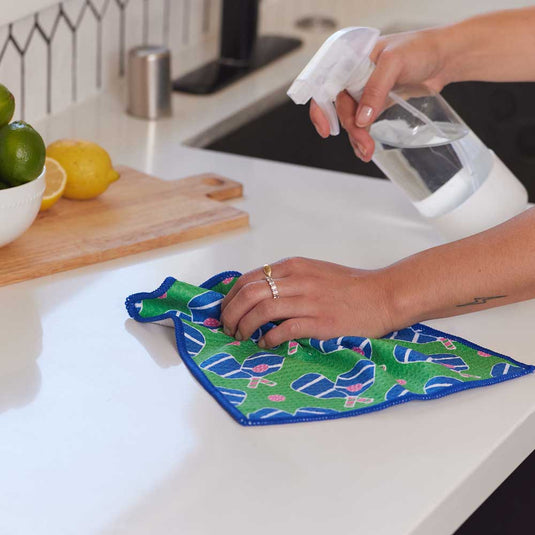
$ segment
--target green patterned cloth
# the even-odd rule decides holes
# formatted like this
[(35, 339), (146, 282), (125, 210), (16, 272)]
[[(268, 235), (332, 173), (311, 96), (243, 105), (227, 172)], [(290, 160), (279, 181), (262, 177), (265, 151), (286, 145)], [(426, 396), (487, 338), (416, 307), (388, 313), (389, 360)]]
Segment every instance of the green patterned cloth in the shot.
[(255, 343), (275, 324), (266, 324), (256, 331), (250, 340), (239, 342), (224, 334), (219, 322), (221, 302), (240, 274), (236, 272), (223, 272), (198, 287), (168, 277), (155, 292), (133, 294), (126, 299), (126, 307), (131, 317), (141, 322), (167, 323), (174, 327), (178, 351), (184, 362), (200, 383), (230, 415), (243, 425), (275, 424), (345, 417), (382, 409), (407, 401), (438, 398), (464, 389), (488, 385), (531, 373), (535, 368), (452, 335), (441, 332), (420, 324), (392, 333), (380, 339), (346, 336), (328, 340), (304, 339), (288, 342), (269, 350), (263, 350)]

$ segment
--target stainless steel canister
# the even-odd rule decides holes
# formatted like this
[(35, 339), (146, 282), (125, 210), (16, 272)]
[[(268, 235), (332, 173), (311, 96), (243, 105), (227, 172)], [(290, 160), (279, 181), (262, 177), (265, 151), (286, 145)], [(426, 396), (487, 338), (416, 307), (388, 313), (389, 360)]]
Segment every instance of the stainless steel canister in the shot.
[(156, 119), (171, 115), (171, 60), (169, 50), (163, 46), (146, 46), (133, 47), (129, 52), (128, 59), (128, 101), (127, 112), (134, 116), (147, 119)]

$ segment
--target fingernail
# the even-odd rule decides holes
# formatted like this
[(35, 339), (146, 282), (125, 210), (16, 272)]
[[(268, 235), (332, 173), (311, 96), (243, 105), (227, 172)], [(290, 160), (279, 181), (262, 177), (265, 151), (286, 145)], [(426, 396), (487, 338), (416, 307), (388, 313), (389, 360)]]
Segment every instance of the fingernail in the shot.
[(322, 137), (326, 137), (325, 136), (318, 124), (314, 121), (312, 121), (313, 124), (315, 128), (317, 133)]
[(373, 111), (373, 109), (369, 106), (365, 105), (360, 108), (356, 120), (356, 124), (358, 127), (362, 127), (367, 126), (370, 121)]
[(223, 330), (224, 332), (227, 336), (231, 336), (231, 333), (229, 328), (225, 326), (224, 326)]
[(366, 158), (365, 157), (365, 148), (358, 142), (352, 137), (350, 137), (353, 148), (356, 156), (362, 159)]
[(262, 337), (258, 342), (258, 344), (257, 344), (260, 348), (264, 348), (266, 347), (266, 343), (264, 339)]
[(242, 337), (241, 333), (238, 331), (237, 331), (234, 337), (236, 340), (241, 341), (242, 341), (243, 338)]

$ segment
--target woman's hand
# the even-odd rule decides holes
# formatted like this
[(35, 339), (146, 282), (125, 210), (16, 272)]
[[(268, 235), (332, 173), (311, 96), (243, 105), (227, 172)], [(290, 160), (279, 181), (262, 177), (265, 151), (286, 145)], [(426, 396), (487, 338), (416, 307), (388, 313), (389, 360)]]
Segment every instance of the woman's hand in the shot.
[(288, 340), (309, 337), (325, 339), (341, 336), (377, 337), (424, 320), (454, 316), (525, 300), (535, 298), (535, 278), (532, 271), (535, 261), (535, 208), (531, 208), (508, 221), (479, 234), (422, 251), (379, 270), (361, 270), (321, 261), (302, 258), (290, 258), (272, 264), (272, 276), (278, 288), (280, 299), (274, 299), (262, 269), (257, 269), (240, 277), (223, 301), (221, 319), (225, 332), (239, 340), (247, 340), (262, 324), (282, 320), (280, 324), (269, 331), (259, 343), (260, 347), (272, 347)]
[[(534, 43), (535, 7), (529, 7), (479, 15), (452, 25), (413, 32), (394, 34), (380, 38), (369, 57), (377, 65), (364, 90), (358, 105), (346, 92), (341, 92), (336, 101), (337, 112), (342, 126), (346, 130), (356, 155), (365, 161), (369, 161), (373, 155), (374, 143), (366, 129), (380, 114), (385, 105), (388, 93), (396, 85), (423, 84), (438, 92), (450, 82), (471, 80), (490, 81), (535, 81), (535, 57), (533, 53)], [(329, 122), (313, 100), (310, 106), (310, 117), (318, 132), (324, 138), (329, 135)]]
[(393, 330), (388, 308), (389, 294), (381, 271), (360, 270), (322, 261), (303, 258), (289, 258), (272, 264), (272, 275), (281, 297), (274, 299), (262, 269), (257, 269), (241, 276), (222, 303), (221, 321), (226, 334), (240, 340), (247, 340), (262, 324), (282, 320), (280, 324), (268, 332), (257, 344), (261, 347), (272, 347), (289, 340), (310, 337), (322, 339), (351, 335), (371, 337), (379, 337)]
[[(441, 49), (445, 38), (438, 29), (396, 34), (380, 38), (370, 56), (376, 67), (363, 91), (359, 104), (345, 91), (339, 94), (336, 101), (336, 109), (342, 127), (346, 130), (351, 145), (357, 157), (368, 162), (374, 154), (374, 142), (367, 130), (371, 123), (379, 116), (385, 105), (388, 94), (394, 86), (421, 83), (438, 92), (449, 82), (445, 70), (445, 55)], [(310, 105), (310, 118), (318, 133), (325, 138), (329, 136), (329, 122), (316, 103), (312, 101)]]

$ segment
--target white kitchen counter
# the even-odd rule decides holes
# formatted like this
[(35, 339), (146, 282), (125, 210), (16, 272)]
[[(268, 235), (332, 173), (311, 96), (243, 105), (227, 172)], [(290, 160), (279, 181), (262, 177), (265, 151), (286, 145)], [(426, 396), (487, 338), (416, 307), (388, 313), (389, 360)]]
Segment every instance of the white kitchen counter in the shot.
[[(49, 142), (59, 137), (79, 136), (95, 140), (108, 149), (116, 163), (128, 164), (169, 180), (212, 170), (244, 183), (245, 198), (231, 203), (251, 214), (250, 228), (0, 288), (0, 533), (8, 535), (162, 534), (322, 534), (336, 532), (382, 535), (438, 535), (451, 533), (532, 450), (535, 439), (535, 375), (492, 386), (462, 392), (435, 401), (413, 402), (362, 416), (324, 422), (248, 428), (240, 427), (195, 381), (177, 356), (172, 329), (130, 321), (123, 304), (128, 294), (155, 289), (168, 274), (196, 284), (225, 269), (247, 270), (286, 256), (303, 255), (366, 268), (379, 267), (438, 243), (438, 237), (390, 182), (188, 148), (180, 144), (231, 113), (220, 109), (221, 98), (237, 109), (252, 103), (262, 94), (251, 92), (268, 70), (214, 98), (175, 97), (175, 117), (153, 124), (123, 116), (118, 97), (103, 96), (36, 125)], [(535, 300), (460, 317), (429, 322), (433, 327), (448, 331), (528, 363), (535, 364), (532, 335)], [(272, 92), (283, 84), (279, 78), (263, 91)], [(294, 67), (298, 57), (284, 59)]]

